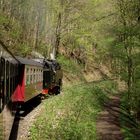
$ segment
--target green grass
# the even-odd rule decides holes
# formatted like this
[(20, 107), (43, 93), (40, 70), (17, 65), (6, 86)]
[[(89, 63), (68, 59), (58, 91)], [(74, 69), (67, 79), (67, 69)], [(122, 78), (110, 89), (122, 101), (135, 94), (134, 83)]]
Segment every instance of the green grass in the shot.
[(96, 119), (98, 115), (98, 114), (102, 109), (102, 105), (107, 98), (106, 94), (100, 87), (106, 86), (109, 84), (103, 84), (103, 82), (99, 83), (101, 84), (88, 83), (90, 84), (84, 84), (77, 86), (70, 86), (66, 88), (63, 89), (63, 93), (60, 95), (52, 97), (44, 101), (45, 110), (42, 112), (40, 116), (31, 128), (30, 131), (30, 135), (29, 139), (32, 140), (85, 140), (96, 140)]

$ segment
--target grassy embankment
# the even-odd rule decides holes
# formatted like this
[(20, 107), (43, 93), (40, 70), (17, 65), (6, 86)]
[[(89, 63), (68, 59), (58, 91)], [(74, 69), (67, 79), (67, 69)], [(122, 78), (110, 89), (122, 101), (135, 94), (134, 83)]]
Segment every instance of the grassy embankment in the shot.
[[(105, 100), (108, 100), (107, 93), (104, 91), (114, 89), (114, 85), (115, 84), (110, 81), (93, 82), (83, 84), (83, 80), (81, 84), (65, 86), (64, 82), (62, 94), (50, 98), (44, 101), (44, 104), (45, 108), (42, 112), (40, 116), (34, 124), (30, 130), (30, 138), (28, 139), (34, 140), (38, 140), (36, 139), (43, 140), (80, 140), (96, 140), (96, 119), (98, 115), (98, 113), (102, 110), (102, 106)], [(69, 71), (71, 72), (66, 76), (71, 75), (75, 76), (74, 77), (78, 76), (78, 80), (80, 75), (82, 76), (80, 70), (83, 69), (79, 67), (72, 62), (66, 59), (62, 66), (66, 69), (67, 71), (69, 66), (70, 67)], [(76, 70), (78, 71), (80, 72), (76, 72)], [(63, 59), (62, 57), (61, 60)], [(73, 78), (72, 81), (74, 80)]]

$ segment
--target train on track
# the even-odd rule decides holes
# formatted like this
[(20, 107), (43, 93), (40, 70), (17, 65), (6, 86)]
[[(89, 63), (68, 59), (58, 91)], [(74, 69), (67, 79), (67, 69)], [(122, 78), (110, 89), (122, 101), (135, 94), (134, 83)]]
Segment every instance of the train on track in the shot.
[(34, 59), (30, 59), (14, 56), (1, 41), (0, 43), (0, 111), (1, 113), (5, 106), (8, 106), (10, 110), (15, 110), (18, 106), (23, 104), (34, 97), (40, 94), (44, 95), (49, 94), (59, 94), (62, 85), (62, 81), (63, 73), (60, 65), (56, 60)]

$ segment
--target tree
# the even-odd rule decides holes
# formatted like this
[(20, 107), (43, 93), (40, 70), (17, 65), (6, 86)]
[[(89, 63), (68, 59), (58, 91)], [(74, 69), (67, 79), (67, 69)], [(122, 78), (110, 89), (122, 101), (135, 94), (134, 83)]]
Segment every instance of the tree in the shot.
[(128, 107), (129, 111), (133, 111), (135, 115), (136, 114), (140, 111), (139, 108), (140, 105), (139, 102), (140, 101), (138, 88), (136, 88), (138, 83), (139, 83), (139, 79), (136, 75), (140, 75), (140, 73), (138, 74), (137, 71), (138, 73), (137, 69), (139, 69), (140, 63), (138, 63), (138, 55), (140, 51), (139, 46), (140, 46), (139, 42), (140, 40), (139, 36), (140, 36), (139, 28), (140, 30), (139, 19), (139, 11), (140, 3), (138, 0), (134, 0), (133, 2), (129, 0), (118, 0), (116, 3), (117, 13), (118, 11), (118, 16), (117, 21), (118, 25), (116, 33), (116, 41), (117, 45), (116, 46), (120, 48), (118, 50), (121, 55), (122, 56), (118, 57), (120, 63), (121, 68), (119, 69), (123, 70), (123, 74), (121, 71), (121, 76), (127, 83), (127, 90), (128, 88), (127, 97)]

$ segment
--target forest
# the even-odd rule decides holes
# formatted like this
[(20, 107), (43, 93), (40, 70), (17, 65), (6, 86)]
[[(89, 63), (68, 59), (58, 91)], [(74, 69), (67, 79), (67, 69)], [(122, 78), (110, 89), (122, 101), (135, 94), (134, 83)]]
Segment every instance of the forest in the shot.
[[(89, 82), (101, 80), (105, 81), (110, 80), (114, 81), (112, 86), (110, 83), (105, 83), (107, 87), (101, 85), (100, 88), (107, 93), (114, 92), (121, 94), (121, 104), (128, 116), (127, 119), (131, 121), (134, 125), (128, 125), (123, 132), (125, 137), (132, 140), (132, 136), (128, 136), (130, 131), (135, 139), (140, 135), (140, 1), (138, 0), (0, 0), (0, 39), (14, 55), (30, 58), (35, 57), (33, 53), (37, 52), (46, 58), (51, 58), (50, 54), (53, 54), (57, 60), (61, 63), (64, 73), (64, 79), (63, 86), (65, 86), (64, 92), (71, 88), (68, 83), (73, 83), (72, 87), (79, 83), (87, 83), (81, 86), (80, 84), (80, 89), (81, 93), (78, 93), (79, 89), (75, 89), (80, 98), (74, 106), (78, 106), (79, 102), (84, 98), (91, 102), (90, 98), (95, 98), (90, 94), (86, 94), (86, 97), (81, 96), (82, 91), (85, 95), (86, 90), (89, 92), (102, 93), (100, 89), (90, 83), (91, 91), (86, 87), (88, 80), (83, 76), (86, 75), (91, 81)], [(71, 129), (65, 130), (66, 134), (60, 133), (59, 139), (92, 139), (92, 136), (86, 137), (81, 136), (84, 130), (80, 129), (82, 125), (77, 129), (73, 122), (69, 122), (69, 129), (71, 125)], [(37, 122), (31, 132), (35, 135), (30, 139), (51, 139), (57, 139), (49, 126), (47, 128), (52, 134), (45, 133), (49, 137), (39, 135), (44, 132), (40, 132), (37, 137)], [(75, 95), (74, 91), (71, 90), (67, 91), (72, 93), (69, 99), (73, 100), (71, 96)], [(59, 136), (58, 131), (62, 131), (60, 127), (55, 131), (57, 131), (56, 135)], [(78, 121), (79, 115), (76, 115), (75, 122), (76, 124)], [(123, 120), (122, 126), (127, 123)], [(60, 125), (63, 129), (65, 123)], [(88, 131), (85, 135), (92, 134)], [(55, 102), (60, 102), (57, 98)], [(95, 106), (99, 106), (93, 101)], [(75, 133), (71, 133), (73, 128)], [(68, 97), (64, 99), (68, 101)], [(80, 137), (76, 136), (80, 133)], [(123, 116), (120, 116), (120, 121)], [(128, 130), (129, 128), (129, 132), (125, 132)], [(77, 95), (75, 101), (77, 100)]]

